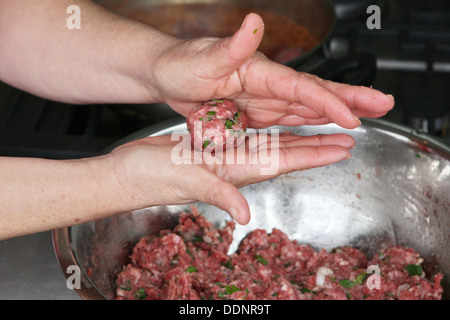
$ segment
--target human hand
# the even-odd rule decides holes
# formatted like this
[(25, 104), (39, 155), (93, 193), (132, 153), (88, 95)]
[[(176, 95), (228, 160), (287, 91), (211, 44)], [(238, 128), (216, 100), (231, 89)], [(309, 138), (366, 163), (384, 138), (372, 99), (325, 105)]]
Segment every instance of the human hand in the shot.
[[(355, 143), (353, 138), (344, 134), (338, 134), (303, 137), (281, 133), (278, 140), (261, 139), (256, 135), (248, 137), (256, 143), (248, 142), (244, 155), (245, 161), (229, 161), (226, 154), (230, 149), (214, 154), (215, 161), (205, 161), (205, 154), (190, 148), (190, 137), (184, 137), (184, 141), (188, 141), (187, 148), (182, 151), (188, 153), (187, 159), (193, 160), (198, 154), (203, 160), (198, 165), (192, 161), (186, 164), (177, 164), (174, 158), (174, 149), (180, 142), (173, 141), (170, 135), (145, 138), (127, 143), (113, 150), (108, 156), (122, 191), (120, 198), (127, 202), (124, 207), (133, 210), (158, 205), (188, 204), (199, 201), (213, 205), (227, 212), (240, 224), (247, 224), (250, 219), (250, 212), (247, 201), (237, 188), (271, 179), (285, 173), (328, 165), (351, 157), (349, 150)], [(261, 174), (268, 163), (262, 163), (263, 156), (270, 157), (274, 169)]]
[(393, 97), (367, 87), (352, 86), (324, 80), (309, 74), (298, 72), (288, 67), (271, 61), (259, 52), (256, 51), (262, 39), (264, 26), (262, 19), (256, 14), (249, 14), (238, 31), (231, 37), (222, 39), (210, 38), (203, 38), (191, 40), (181, 40), (163, 52), (151, 67), (152, 83), (160, 98), (185, 117), (189, 111), (201, 102), (213, 99), (227, 98), (233, 100), (241, 111), (245, 112), (249, 119), (249, 127), (262, 128), (274, 125), (296, 126), (305, 124), (314, 125), (334, 123), (351, 130), (359, 125), (358, 117), (376, 118), (385, 115), (394, 105)]

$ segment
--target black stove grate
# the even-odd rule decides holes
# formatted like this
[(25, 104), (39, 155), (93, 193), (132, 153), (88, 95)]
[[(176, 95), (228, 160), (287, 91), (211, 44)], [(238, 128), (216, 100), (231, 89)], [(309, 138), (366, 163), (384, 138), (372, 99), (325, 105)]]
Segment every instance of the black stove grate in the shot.
[(356, 19), (345, 19), (338, 21), (330, 46), (330, 51), (335, 55), (342, 55), (364, 51), (377, 55), (377, 76), (374, 82), (373, 86), (396, 97), (396, 108), (385, 118), (440, 137), (450, 144), (450, 95), (448, 89), (450, 82), (450, 1), (405, 1), (379, 1), (382, 14), (381, 29), (369, 30), (366, 25), (367, 14)]
[(3, 85), (0, 88), (0, 155), (7, 156), (34, 156), (58, 159), (66, 159), (88, 157), (96, 155), (118, 139), (113, 136), (101, 135), (99, 128), (102, 115), (105, 111), (105, 107), (95, 105), (75, 106), (48, 101)]

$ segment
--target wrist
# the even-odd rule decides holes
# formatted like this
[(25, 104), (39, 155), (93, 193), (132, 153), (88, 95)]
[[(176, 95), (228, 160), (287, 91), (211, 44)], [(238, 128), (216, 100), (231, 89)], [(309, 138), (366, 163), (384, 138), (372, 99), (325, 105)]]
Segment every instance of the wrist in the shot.
[(172, 54), (174, 47), (183, 40), (178, 39), (160, 32), (151, 28), (149, 28), (147, 36), (142, 40), (141, 48), (135, 61), (139, 62), (135, 65), (137, 78), (145, 88), (147, 90), (149, 99), (147, 102), (165, 102), (166, 98), (165, 93), (161, 91), (161, 85), (157, 79), (161, 77), (157, 72), (171, 72), (176, 73), (176, 70), (169, 71), (167, 70), (162, 70), (158, 68), (158, 62)]
[(118, 174), (115, 161), (111, 154), (90, 158), (86, 158), (81, 160), (84, 164), (90, 178), (92, 191), (95, 198), (95, 219), (104, 218), (119, 213), (135, 209), (132, 205), (132, 201), (130, 201), (129, 196), (130, 192)]

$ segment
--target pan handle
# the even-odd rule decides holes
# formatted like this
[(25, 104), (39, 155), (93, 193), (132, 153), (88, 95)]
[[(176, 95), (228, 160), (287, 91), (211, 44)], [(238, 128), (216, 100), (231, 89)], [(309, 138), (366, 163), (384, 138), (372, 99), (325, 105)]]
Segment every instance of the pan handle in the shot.
[(376, 56), (370, 53), (357, 53), (355, 54), (351, 54), (341, 58), (329, 58), (324, 60), (324, 62), (317, 66), (308, 69), (294, 68), (298, 71), (310, 73), (318, 76), (324, 79), (354, 85), (371, 86), (374, 80), (375, 80), (377, 68)]

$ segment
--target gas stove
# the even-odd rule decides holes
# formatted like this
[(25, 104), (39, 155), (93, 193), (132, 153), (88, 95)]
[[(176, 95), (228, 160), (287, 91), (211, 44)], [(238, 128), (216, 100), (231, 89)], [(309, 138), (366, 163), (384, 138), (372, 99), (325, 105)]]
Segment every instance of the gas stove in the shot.
[[(357, 15), (353, 14), (349, 17), (344, 15), (338, 22), (333, 36), (330, 42), (330, 53), (337, 56), (359, 52), (369, 52), (377, 56), (377, 73), (372, 87), (395, 96), (397, 106), (384, 119), (402, 124), (414, 129), (428, 133), (450, 143), (450, 94), (448, 90), (450, 83), (450, 3), (446, 1), (372, 1), (380, 8), (381, 16), (380, 29), (368, 29), (367, 20), (371, 16), (365, 11)], [(340, 3), (349, 1), (336, 1)]]

